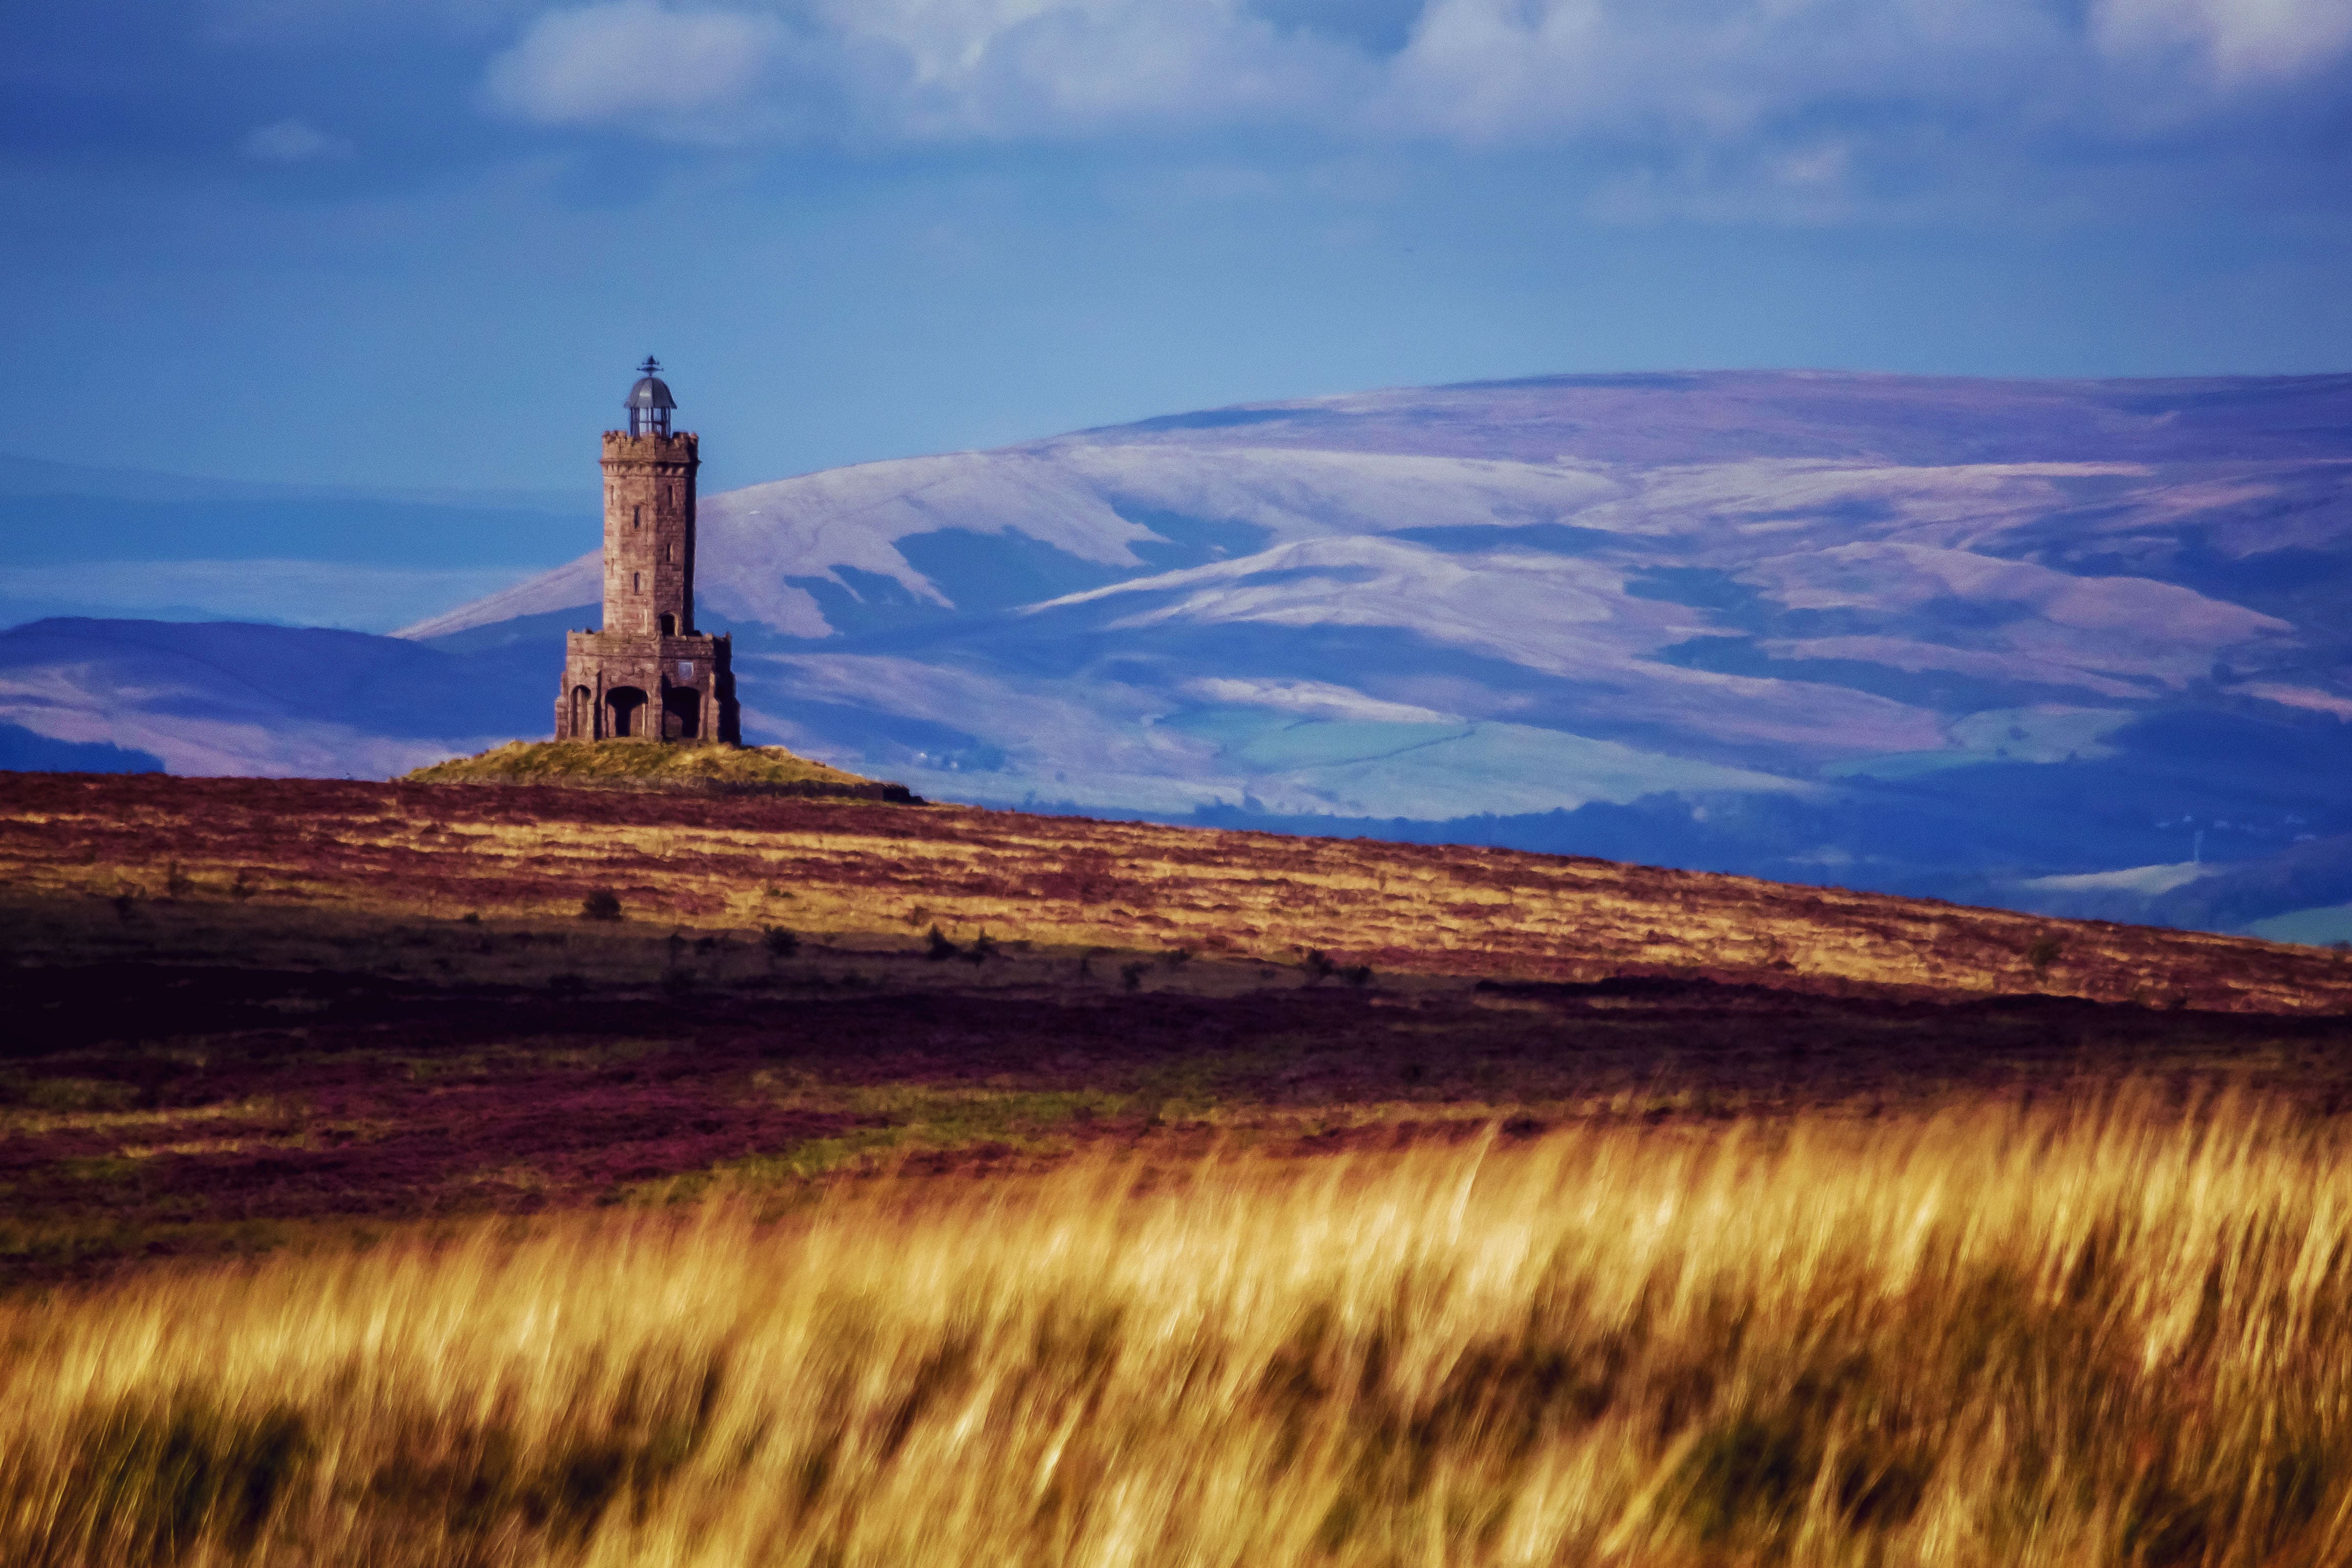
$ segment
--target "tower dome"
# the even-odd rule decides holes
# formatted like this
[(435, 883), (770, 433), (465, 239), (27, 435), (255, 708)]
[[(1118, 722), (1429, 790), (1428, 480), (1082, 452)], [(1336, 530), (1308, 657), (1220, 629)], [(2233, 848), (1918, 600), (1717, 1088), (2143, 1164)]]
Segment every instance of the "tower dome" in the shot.
[(669, 435), (671, 427), (671, 416), (677, 405), (669, 388), (657, 374), (660, 368), (657, 361), (650, 355), (640, 368), (640, 377), (632, 387), (625, 404), (628, 416), (628, 430), (632, 437), (651, 434)]

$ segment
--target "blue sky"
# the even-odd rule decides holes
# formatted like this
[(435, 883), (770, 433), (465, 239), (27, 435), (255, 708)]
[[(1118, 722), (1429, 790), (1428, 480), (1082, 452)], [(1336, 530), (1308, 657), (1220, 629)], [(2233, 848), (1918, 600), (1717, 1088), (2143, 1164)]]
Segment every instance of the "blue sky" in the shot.
[(0, 210), (8, 213), (1, 363), (31, 397), (1, 447), (71, 462), (313, 484), (580, 489), (636, 358), (660, 353), (721, 488), (861, 459), (992, 444), (1224, 402), (1552, 371), (1777, 365), (2063, 375), (2343, 370), (2352, 357), (2352, 6), (2340, 0), (97, 0), (13, 12), (0, 59)]

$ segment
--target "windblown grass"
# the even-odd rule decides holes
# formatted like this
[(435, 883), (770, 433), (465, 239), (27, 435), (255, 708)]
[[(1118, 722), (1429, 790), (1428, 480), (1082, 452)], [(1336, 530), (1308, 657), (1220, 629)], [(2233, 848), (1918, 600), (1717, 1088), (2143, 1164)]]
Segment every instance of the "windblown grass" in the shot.
[(1813, 1119), (1697, 1136), (1617, 1129), (1317, 1162), (1217, 1157), (1169, 1171), (1108, 1161), (1026, 1181), (854, 1183), (786, 1215), (761, 1216), (750, 1198), (602, 1215), (128, 1283), (0, 1310), (0, 1562), (740, 1564), (1514, 1563), (2323, 1563), (2352, 1560), (2352, 1317), (2347, 1314), (2352, 1165), (2334, 1128), (2237, 1098), (2178, 1107), (2137, 1090), (2087, 1110), (1981, 1108), (1905, 1123)]

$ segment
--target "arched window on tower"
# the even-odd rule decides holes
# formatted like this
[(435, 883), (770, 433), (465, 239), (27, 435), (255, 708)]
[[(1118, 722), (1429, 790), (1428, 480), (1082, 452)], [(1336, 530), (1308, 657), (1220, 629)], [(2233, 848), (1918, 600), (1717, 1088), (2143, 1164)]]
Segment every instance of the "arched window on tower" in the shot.
[(675, 617), (670, 614), (662, 614), (659, 618), (660, 635), (667, 637), (676, 635)]

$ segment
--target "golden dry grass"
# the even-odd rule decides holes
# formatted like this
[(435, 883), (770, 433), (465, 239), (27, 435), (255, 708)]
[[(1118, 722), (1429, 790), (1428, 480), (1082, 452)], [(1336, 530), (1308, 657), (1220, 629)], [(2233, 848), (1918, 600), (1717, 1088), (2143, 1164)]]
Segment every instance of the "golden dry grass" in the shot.
[(1015, 1181), (854, 1182), (778, 1215), (750, 1194), (266, 1261), (247, 1270), (138, 1277), (99, 1292), (0, 1305), (0, 1560), (14, 1563), (751, 1564), (1832, 1563), (2329, 1563), (2352, 1560), (2352, 1321), (2347, 1315), (2352, 1165), (2335, 1126), (2233, 1097), (2183, 1106), (2131, 1089), (2088, 1109), (1976, 1107), (1906, 1121), (1735, 1123), (1717, 1133), (1595, 1130), (1319, 1162), (1217, 1157), (1168, 1170), (1108, 1161)]
[(737, 931), (774, 925), (829, 937), (945, 931), (1081, 950), (1196, 948), (1205, 954), (1293, 964), (1312, 951), (1390, 972), (1579, 982), (1633, 973), (1681, 972), (1784, 986), (1889, 987), (1936, 996), (2040, 993), (2148, 1006), (2291, 1014), (2352, 1008), (2352, 961), (2319, 950), (2206, 933), (2072, 921), (1872, 894), (1494, 849), (1297, 838), (949, 807), (268, 780), (209, 780), (137, 775), (80, 780), (0, 774), (0, 876), (23, 895), (121, 899), (126, 910), (163, 896), (373, 912), (568, 919), (593, 889), (615, 892), (625, 919)]

